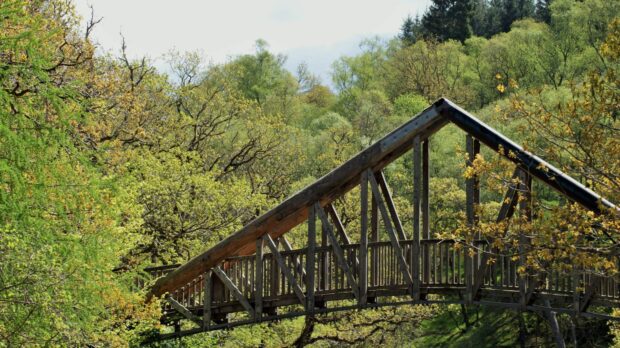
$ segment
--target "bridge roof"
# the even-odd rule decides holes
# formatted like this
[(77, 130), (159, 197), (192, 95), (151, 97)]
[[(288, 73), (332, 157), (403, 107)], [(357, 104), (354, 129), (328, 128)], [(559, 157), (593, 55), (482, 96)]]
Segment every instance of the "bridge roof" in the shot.
[(447, 99), (442, 98), (410, 120), (358, 154), (302, 190), (294, 194), (277, 206), (251, 222), (210, 249), (192, 259), (155, 283), (149, 295), (159, 296), (179, 288), (202, 273), (215, 266), (228, 257), (238, 255), (249, 255), (255, 252), (256, 240), (268, 232), (275, 239), (307, 219), (309, 208), (317, 201), (324, 205), (331, 202), (357, 185), (363, 172), (369, 168), (377, 172), (413, 147), (413, 138), (419, 136), (423, 139), (428, 137), (448, 123), (451, 122), (484, 144), (496, 151), (502, 150), (504, 156), (538, 179), (552, 187), (568, 198), (597, 213), (607, 208), (618, 212), (618, 207), (587, 188), (555, 167), (529, 152)]

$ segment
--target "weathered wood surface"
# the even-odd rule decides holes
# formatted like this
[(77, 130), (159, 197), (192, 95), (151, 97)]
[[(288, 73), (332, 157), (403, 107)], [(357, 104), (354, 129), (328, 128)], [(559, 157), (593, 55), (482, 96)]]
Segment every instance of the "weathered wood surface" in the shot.
[[(262, 260), (255, 256), (236, 257), (224, 260), (231, 265), (226, 274), (219, 266), (212, 269), (231, 291), (230, 295), (217, 299), (212, 299), (208, 287), (203, 297), (192, 287), (184, 287), (182, 292), (177, 292), (169, 297), (169, 302), (174, 304), (166, 309), (164, 323), (173, 323), (179, 320), (188, 320), (201, 325), (196, 329), (190, 329), (182, 334), (214, 330), (262, 321), (286, 318), (293, 312), (299, 315), (357, 308), (372, 308), (378, 305), (397, 304), (434, 303), (419, 296), (411, 297), (410, 283), (400, 273), (396, 264), (396, 251), (392, 242), (367, 242), (366, 260), (370, 260), (373, 253), (381, 255), (377, 260), (377, 277), (374, 284), (367, 283), (365, 296), (376, 299), (382, 297), (381, 301), (363, 302), (363, 294), (355, 294), (349, 284), (335, 281), (329, 289), (317, 290), (311, 285), (315, 274), (319, 270), (317, 262), (324, 248), (314, 247), (277, 252), (280, 256), (280, 265), (293, 263), (294, 257), (307, 254), (314, 248), (314, 256), (306, 259), (311, 261), (306, 267), (305, 303), (301, 304), (295, 286), (280, 287), (277, 295), (271, 291), (269, 278), (279, 275), (282, 271), (279, 267), (265, 274), (267, 280), (262, 285), (256, 284), (255, 290), (265, 286), (264, 294), (273, 294), (262, 298), (259, 304), (256, 292), (243, 292), (239, 289), (244, 277), (248, 278), (273, 256), (269, 253), (263, 255)], [(549, 300), (556, 313), (606, 318), (603, 314), (587, 311), (593, 306), (620, 307), (620, 284), (612, 277), (601, 277), (584, 271), (576, 272), (539, 274), (537, 278), (545, 281), (536, 282), (524, 307), (513, 299), (519, 297), (521, 276), (515, 271), (520, 261), (507, 258), (496, 262), (495, 267), (485, 270), (479, 297), (471, 300), (473, 304), (496, 306), (517, 310), (549, 311)], [(429, 263), (428, 271), (421, 269), (419, 294), (436, 294), (444, 296), (438, 303), (465, 303), (457, 296), (465, 290), (466, 280), (463, 272), (466, 249), (455, 247), (465, 241), (431, 239), (421, 239), (421, 248), (429, 251)], [(343, 253), (331, 253), (329, 260), (329, 272), (334, 272), (343, 262)], [(211, 318), (223, 318), (232, 313), (247, 313), (246, 317), (235, 315), (230, 318), (241, 318), (235, 322), (216, 322)], [(475, 241), (477, 253), (474, 257), (481, 255), (487, 246), (485, 241)], [(411, 240), (400, 240), (400, 246), (408, 250), (417, 241)], [(364, 243), (342, 246), (356, 251), (359, 256)], [(335, 301), (334, 305), (318, 307), (313, 306), (314, 301), (321, 303)], [(302, 274), (290, 272), (296, 281), (301, 281)], [(284, 314), (276, 314), (279, 307), (288, 307)], [(309, 223), (310, 236), (315, 233), (313, 223)], [(355, 301), (353, 308), (340, 300)], [(248, 267), (238, 268), (246, 261), (251, 261)], [(578, 286), (586, 289), (574, 293)], [(336, 239), (333, 230), (330, 239)], [(395, 303), (394, 296), (401, 298)], [(210, 298), (209, 304), (203, 302)], [(474, 268), (474, 276), (478, 275)], [(333, 246), (326, 247), (329, 251)]]

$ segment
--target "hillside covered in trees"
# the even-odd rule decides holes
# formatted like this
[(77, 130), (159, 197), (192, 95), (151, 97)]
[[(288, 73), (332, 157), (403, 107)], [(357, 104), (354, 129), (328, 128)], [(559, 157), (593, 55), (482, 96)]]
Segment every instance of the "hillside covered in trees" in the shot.
[[(144, 267), (182, 263), (199, 254), (342, 163), (443, 96), (449, 98), (615, 204), (620, 203), (620, 89), (620, 2), (599, 0), (435, 0), (422, 16), (405, 18), (398, 36), (388, 40), (370, 38), (360, 43), (361, 54), (342, 57), (333, 63), (330, 84), (321, 80), (302, 64), (293, 72), (284, 68), (286, 57), (270, 51), (267, 41), (257, 40), (254, 54), (238, 55), (221, 64), (207, 64), (197, 52), (172, 52), (166, 56), (170, 74), (157, 70), (149, 59), (128, 59), (125, 42), (120, 53), (103, 52), (90, 39), (100, 19), (77, 17), (72, 2), (61, 0), (0, 0), (0, 347), (41, 346), (135, 346), (160, 326), (160, 303), (145, 301), (146, 290), (135, 288), (136, 279), (146, 279)], [(432, 305), (389, 308), (320, 315), (197, 335), (152, 346), (172, 347), (339, 346), (553, 346), (549, 324), (539, 314), (452, 305)], [(617, 255), (620, 226), (617, 216), (594, 216), (542, 186), (536, 193), (536, 210), (543, 222), (525, 226), (542, 246), (528, 253), (529, 267), (589, 266), (609, 275), (618, 274), (618, 264), (597, 257), (597, 253)], [(464, 137), (451, 125), (431, 138), (431, 230), (435, 238), (464, 238)], [(620, 345), (620, 327), (612, 322), (558, 315), (565, 342), (576, 347)], [(492, 219), (512, 170), (492, 152), (483, 152), (471, 169), (495, 183), (482, 191), (481, 213), (484, 233), (493, 234)], [(412, 229), (410, 163), (399, 159), (386, 170), (405, 229)], [(358, 201), (349, 198), (336, 201), (344, 224), (356, 239)], [(303, 230), (290, 232), (293, 247)]]

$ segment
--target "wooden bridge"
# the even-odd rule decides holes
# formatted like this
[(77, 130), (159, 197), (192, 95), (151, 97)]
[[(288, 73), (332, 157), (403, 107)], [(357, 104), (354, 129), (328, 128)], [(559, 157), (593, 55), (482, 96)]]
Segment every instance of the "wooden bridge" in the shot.
[[(508, 189), (497, 217), (498, 222), (509, 221), (517, 209), (531, 220), (531, 185), (533, 177), (552, 187), (569, 199), (596, 213), (619, 211), (615, 206), (547, 163), (533, 155), (446, 99), (441, 99), (426, 110), (382, 139), (215, 246), (183, 265), (155, 267), (147, 270), (157, 281), (150, 291), (150, 296), (165, 296), (163, 323), (174, 327), (173, 332), (160, 334), (156, 339), (163, 339), (259, 322), (334, 311), (406, 304), (451, 303), (496, 306), (520, 310), (554, 312), (595, 317), (610, 318), (608, 314), (591, 311), (594, 307), (620, 307), (620, 287), (617, 279), (599, 275), (588, 270), (520, 272), (530, 240), (520, 235), (518, 249), (500, 251), (492, 248), (492, 241), (479, 236), (473, 241), (431, 239), (429, 210), (429, 136), (451, 121), (467, 133), (466, 148), (471, 162), (480, 150), (481, 143), (503, 154), (515, 164), (514, 183)], [(405, 231), (381, 169), (413, 148), (413, 231)], [(359, 241), (351, 240), (332, 202), (359, 185), (361, 206)], [(466, 212), (468, 224), (474, 232), (478, 220), (476, 207), (480, 202), (480, 182), (475, 176), (466, 181)], [(304, 223), (305, 248), (293, 249), (284, 234)], [(193, 324), (180, 326), (181, 321)]]

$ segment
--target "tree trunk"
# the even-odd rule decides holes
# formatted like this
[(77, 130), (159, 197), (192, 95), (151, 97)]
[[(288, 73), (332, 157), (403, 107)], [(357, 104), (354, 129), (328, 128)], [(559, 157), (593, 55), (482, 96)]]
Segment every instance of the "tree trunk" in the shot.
[(314, 315), (306, 315), (304, 326), (300, 335), (293, 344), (297, 348), (301, 348), (305, 346), (309, 341), (312, 335), (314, 328), (315, 324), (315, 320)]

